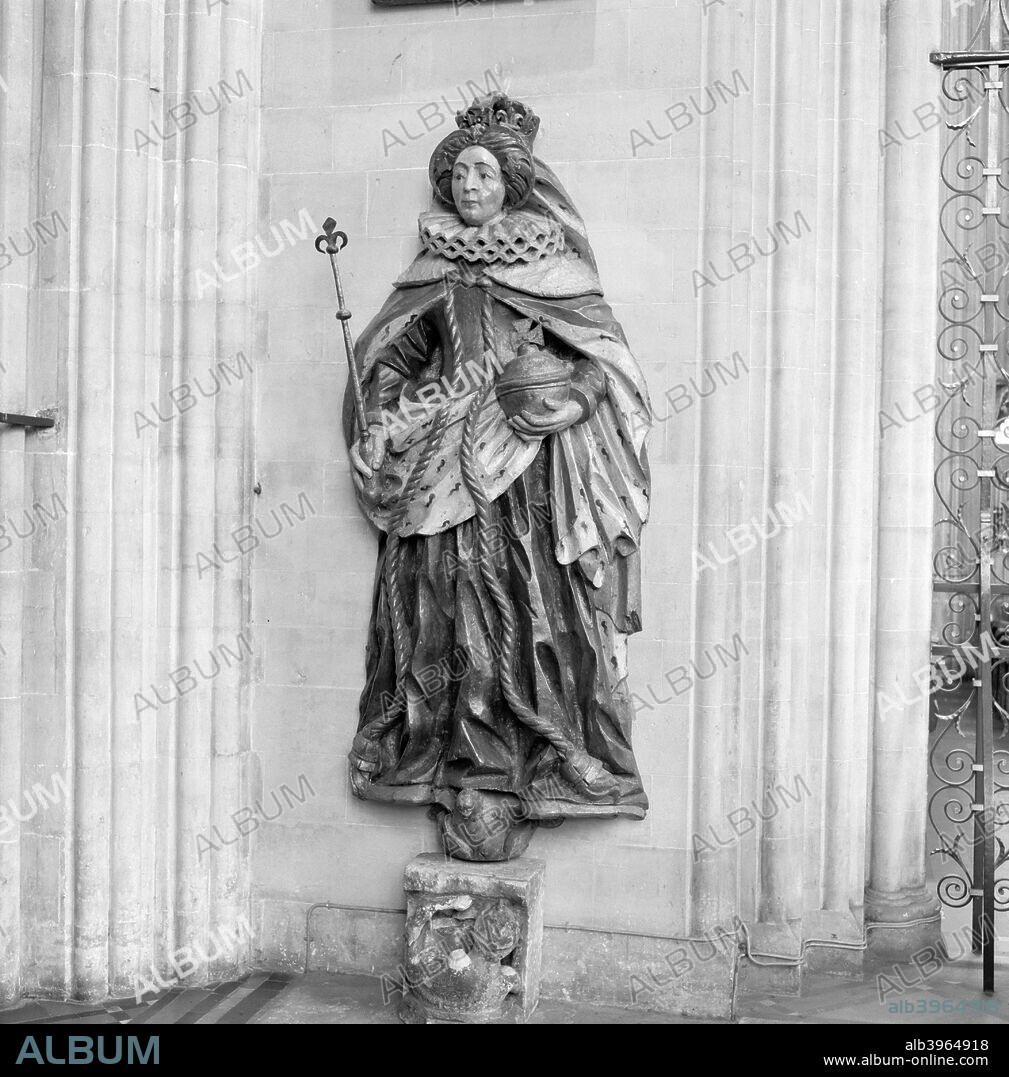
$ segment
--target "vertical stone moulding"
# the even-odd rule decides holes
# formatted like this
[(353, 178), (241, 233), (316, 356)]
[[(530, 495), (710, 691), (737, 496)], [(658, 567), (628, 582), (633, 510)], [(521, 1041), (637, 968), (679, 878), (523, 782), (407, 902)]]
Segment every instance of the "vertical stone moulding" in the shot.
[[(877, 694), (872, 733), (868, 868), (864, 896), (864, 911), (870, 955), (905, 960), (923, 945), (936, 943), (940, 932), (938, 900), (926, 880), (928, 700), (919, 698), (912, 674), (930, 661), (934, 443), (930, 422), (909, 423), (899, 437), (879, 438), (874, 689)], [(883, 222), (880, 400), (887, 404), (912, 398), (914, 391), (934, 378), (936, 310), (934, 273), (938, 257), (939, 139), (918, 138), (885, 157), (882, 164)], [(941, 33), (942, 5), (926, 9), (907, 0), (894, 0), (886, 6), (886, 50), (885, 115), (905, 116), (938, 93), (938, 77), (927, 59)], [(898, 720), (888, 720), (878, 701), (880, 691), (915, 701)], [(929, 266), (929, 272), (908, 281), (907, 265)]]

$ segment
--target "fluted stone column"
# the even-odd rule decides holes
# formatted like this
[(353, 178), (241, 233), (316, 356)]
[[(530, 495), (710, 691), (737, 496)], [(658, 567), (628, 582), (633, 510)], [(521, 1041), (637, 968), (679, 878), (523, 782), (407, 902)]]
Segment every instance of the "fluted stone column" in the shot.
[[(695, 679), (688, 697), (691, 742), (695, 747), (690, 784), (690, 898), (687, 925), (692, 936), (730, 923), (736, 910), (738, 849), (699, 850), (699, 840), (712, 845), (712, 829), (723, 834), (727, 816), (738, 805), (738, 739), (742, 708), (742, 676), (740, 666), (732, 663), (717, 676)], [(738, 415), (749, 395), (747, 384), (726, 385), (664, 429), (669, 457), (683, 466), (683, 479), (690, 484), (692, 514), (690, 540), (694, 550), (724, 547), (727, 525), (745, 517), (746, 494), (739, 442), (740, 424), (728, 422), (730, 414)], [(697, 265), (705, 269), (711, 259), (725, 264), (725, 252), (746, 230), (732, 193), (740, 180), (733, 163), (737, 152), (733, 125), (712, 120), (698, 124), (697, 140), (702, 178), (698, 215)], [(697, 669), (707, 673), (709, 656), (719, 644), (727, 647), (738, 632), (747, 646), (743, 612), (744, 561), (693, 573), (689, 624), (685, 626), (683, 651)], [(734, 335), (733, 303), (744, 301), (746, 282), (737, 279), (697, 290), (697, 360), (691, 374), (696, 385), (705, 386), (704, 369), (741, 347)], [(755, 77), (744, 47), (734, 42), (715, 19), (700, 21), (701, 53), (700, 82), (704, 86), (738, 68), (751, 87)]]
[[(177, 698), (170, 675), (229, 644), (248, 626), (248, 575), (197, 574), (197, 557), (251, 512), (249, 393), (239, 386), (186, 405), (180, 387), (239, 351), (255, 355), (254, 275), (202, 293), (194, 273), (256, 235), (260, 34), (256, 0), (89, 0), (83, 3), (12, 0), (2, 10), (0, 118), (5, 165), (0, 181), (1, 233), (59, 211), (68, 229), (0, 276), (0, 338), (4, 343), (0, 403), (6, 411), (55, 407), (59, 421), (54, 435), (0, 431), (0, 497), (9, 511), (55, 492), (65, 500), (66, 515), (0, 556), (0, 705), (0, 801), (60, 774), (70, 792), (11, 829), (0, 841), (0, 991), (95, 997), (133, 993), (136, 976), (172, 975), (171, 953), (194, 942), (212, 951), (211, 934), (249, 914), (246, 842), (200, 858), (195, 838), (249, 802), (245, 692), (252, 662), (200, 683)], [(246, 938), (188, 982), (242, 968), (250, 948)], [(242, 91), (217, 111), (211, 106), (222, 79)], [(172, 702), (146, 707), (156, 688)], [(204, 109), (179, 107), (199, 94)]]
[(816, 807), (806, 824), (805, 872), (814, 883), (804, 904), (802, 939), (822, 944), (807, 949), (806, 966), (828, 965), (835, 969), (859, 965), (865, 926), (858, 912), (864, 885), (871, 691), (872, 553), (874, 547), (877, 342), (877, 312), (866, 298), (878, 292), (878, 237), (880, 176), (875, 118), (881, 97), (879, 11), (875, 3), (832, 5), (832, 35), (821, 52), (820, 96), (822, 113), (832, 118), (820, 126), (819, 171), (834, 195), (821, 203), (818, 220), (817, 316), (813, 366), (814, 403), (803, 425), (813, 444), (812, 472), (817, 510), (810, 552), (811, 580), (809, 623), (808, 699), (805, 770), (809, 787), (821, 790)]
[[(928, 418), (889, 432), (880, 441), (874, 690), (914, 701), (898, 715), (874, 707), (869, 870), (865, 894), (865, 919), (874, 925), (903, 924), (935, 918), (916, 927), (870, 930), (872, 948), (905, 955), (938, 934), (938, 902), (925, 882), (925, 856), (928, 706), (912, 677), (929, 662), (931, 605), (934, 433)], [(934, 379), (938, 184), (941, 142), (935, 133), (889, 149), (884, 156), (882, 334), (882, 363), (879, 397), (883, 410), (913, 399), (914, 390)], [(940, 39), (942, 13), (938, 5), (923, 7), (912, 0), (892, 0), (886, 6), (887, 59), (884, 115), (899, 119), (913, 116), (915, 108), (937, 96), (941, 79), (927, 58)]]
[[(760, 495), (750, 501), (765, 534), (760, 575), (753, 577), (760, 600), (759, 632), (754, 648), (759, 666), (752, 681), (752, 702), (742, 734), (741, 757), (759, 836), (753, 855), (754, 902), (745, 902), (740, 916), (750, 920), (754, 949), (799, 958), (805, 875), (802, 858), (806, 814), (816, 809), (795, 782), (806, 779), (806, 737), (809, 713), (808, 679), (811, 583), (810, 540), (819, 505), (813, 496), (811, 466), (823, 431), (790, 418), (813, 406), (815, 278), (816, 250), (821, 240), (816, 178), (819, 118), (804, 102), (822, 99), (819, 83), (819, 40), (832, 35), (833, 27), (809, 7), (787, 15), (774, 3), (756, 4), (755, 53), (766, 58), (757, 81), (757, 102), (764, 93), (768, 102), (766, 137), (754, 149), (750, 233), (770, 255), (754, 268), (750, 297), (750, 346), (764, 361), (760, 381), (760, 446), (753, 455), (761, 464), (754, 477)], [(800, 521), (790, 525), (783, 519), (781, 504), (793, 508)], [(765, 975), (758, 966), (744, 969), (750, 978)], [(754, 119), (759, 128), (762, 118), (759, 106)], [(794, 791), (795, 801), (778, 791)], [(813, 511), (802, 510), (803, 498)]]
[[(37, 94), (40, 76), (34, 51), (24, 46), (35, 38), (40, 21), (37, 6), (27, 1), (0, 6), (0, 151), (4, 164), (0, 177), (0, 214), (3, 249), (0, 277), (0, 409), (20, 412), (55, 403), (54, 386), (29, 356), (38, 337), (37, 306), (30, 301), (40, 285), (38, 260), (14, 256), (9, 237), (14, 235), (22, 251), (30, 249), (24, 229), (34, 234), (33, 223), (37, 218), (36, 188), (29, 165), (34, 124), (31, 112), (22, 105)], [(33, 599), (33, 591), (53, 590), (53, 574), (38, 540), (0, 542), (0, 652), (0, 808), (12, 799), (26, 815), (21, 794), (34, 775), (28, 768), (32, 744), (25, 744), (24, 725), (54, 700), (53, 687), (31, 677), (31, 638), (36, 630), (52, 631), (52, 615), (46, 618)], [(13, 826), (4, 825), (0, 834), (0, 996), (9, 999), (19, 978), (22, 942), (21, 917), (27, 906), (22, 897), (21, 877), (32, 857), (32, 823), (23, 823), (20, 838)], [(21, 510), (32, 503), (33, 452), (53, 442), (53, 434), (30, 433), (16, 427), (0, 427), (0, 518), (16, 518), (22, 531), (27, 530)], [(38, 911), (39, 919), (57, 927), (61, 894), (55, 877), (50, 897)], [(58, 737), (51, 756), (61, 775), (66, 775), (66, 756)], [(50, 947), (33, 947), (29, 955), (50, 963)]]
[[(207, 568), (207, 551), (213, 541), (222, 543), (252, 513), (251, 396), (245, 386), (227, 387), (206, 400), (196, 382), (213, 393), (207, 372), (222, 360), (237, 368), (236, 352), (256, 358), (252, 275), (236, 272), (231, 252), (259, 234), (256, 172), (259, 33), (253, 19), (259, 4), (250, 0), (206, 11), (204, 0), (190, 0), (165, 18), (166, 57), (174, 58), (165, 73), (165, 112), (191, 101), (197, 122), (165, 148), (166, 196), (161, 208), (165, 230), (175, 240), (162, 251), (161, 271), (172, 287), (172, 321), (163, 328), (160, 346), (162, 377), (176, 387), (188, 383), (199, 403), (177, 421), (159, 428), (159, 467), (166, 472), (164, 513), (172, 525), (160, 534), (166, 586), (157, 619), (172, 657), (166, 670), (199, 661), (210, 672), (222, 644), (241, 657), (237, 638), (248, 625), (248, 562), (240, 559), (220, 570)], [(225, 843), (211, 853), (197, 847), (196, 834), (221, 825), (250, 802), (247, 777), (248, 733), (244, 688), (251, 666), (224, 671), (177, 703), (166, 746), (172, 764), (161, 775), (179, 810), (166, 820), (162, 839), (175, 855), (164, 864), (167, 901), (159, 912), (164, 947), (169, 950), (234, 924), (248, 903), (248, 842)], [(207, 287), (216, 265), (224, 268), (219, 289)]]
[[(736, 103), (738, 123), (711, 116), (699, 133), (703, 169), (700, 265), (712, 259), (727, 272), (729, 248), (745, 271), (701, 294), (702, 357), (709, 362), (737, 346), (748, 361), (749, 377), (698, 402), (696, 422), (698, 549), (739, 550), (730, 565), (701, 573), (694, 588), (694, 661), (703, 669), (703, 653), (739, 633), (749, 652), (738, 664), (694, 685), (694, 833), (711, 842), (712, 828), (734, 840), (724, 851), (699, 857), (692, 870), (693, 934), (743, 920), (755, 961), (742, 963), (741, 990), (798, 989), (801, 971), (812, 962), (837, 969), (856, 964), (864, 928), (857, 914), (863, 891), (871, 623), (871, 553), (874, 541), (876, 308), (864, 300), (875, 274), (875, 218), (880, 176), (874, 116), (879, 98), (878, 10), (812, 3), (786, 18), (769, 2), (737, 25), (732, 50), (724, 39), (709, 41), (708, 79), (753, 55), (763, 58), (752, 69), (752, 94)], [(772, 963), (762, 953), (788, 959)]]

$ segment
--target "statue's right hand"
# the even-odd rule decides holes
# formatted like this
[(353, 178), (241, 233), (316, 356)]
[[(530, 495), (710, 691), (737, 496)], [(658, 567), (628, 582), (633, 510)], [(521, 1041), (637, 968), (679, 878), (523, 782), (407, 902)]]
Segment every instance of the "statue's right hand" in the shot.
[(350, 451), (350, 459), (354, 469), (354, 481), (360, 490), (363, 486), (364, 479), (370, 479), (381, 467), (385, 457), (386, 447), (384, 432), (381, 428), (370, 427), (368, 433), (352, 445)]

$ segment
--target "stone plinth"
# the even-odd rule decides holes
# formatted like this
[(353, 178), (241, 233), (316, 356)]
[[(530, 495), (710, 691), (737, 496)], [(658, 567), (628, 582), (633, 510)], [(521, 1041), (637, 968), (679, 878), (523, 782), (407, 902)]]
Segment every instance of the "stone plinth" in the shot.
[(543, 926), (544, 863), (526, 857), (498, 863), (463, 862), (435, 854), (421, 854), (407, 865), (403, 881), (408, 903), (405, 936), (406, 993), (399, 1013), (406, 1023), (524, 1023), (534, 1011), (539, 997)]

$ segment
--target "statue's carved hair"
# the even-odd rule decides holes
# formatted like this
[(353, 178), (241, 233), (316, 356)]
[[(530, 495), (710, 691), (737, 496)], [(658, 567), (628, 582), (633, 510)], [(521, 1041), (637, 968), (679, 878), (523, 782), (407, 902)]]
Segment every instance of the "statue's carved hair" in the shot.
[(521, 135), (503, 126), (491, 126), (483, 129), (464, 129), (453, 132), (442, 141), (432, 155), (429, 170), (431, 183), (438, 200), (449, 207), (456, 208), (452, 193), (452, 172), (457, 159), (464, 150), (473, 146), (480, 146), (493, 154), (500, 166), (506, 191), (505, 204), (509, 209), (517, 209), (525, 204), (533, 190), (536, 178), (533, 157), (527, 143)]

